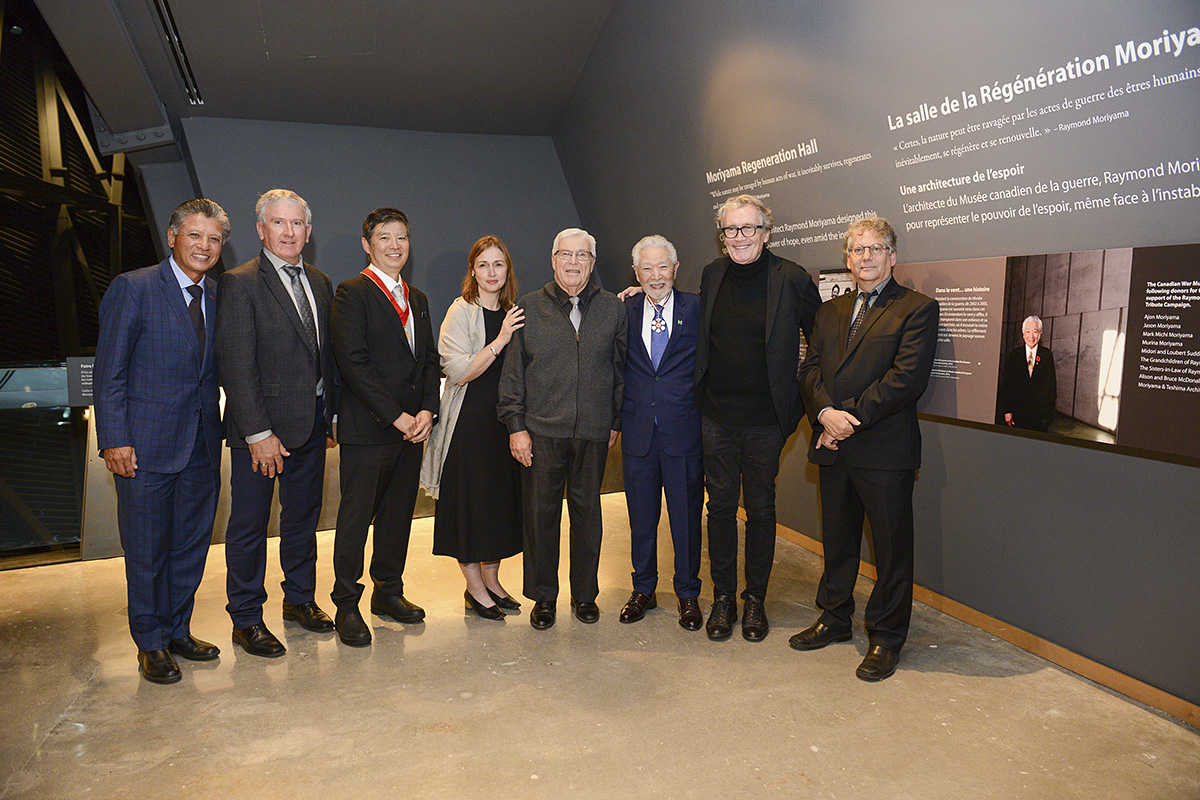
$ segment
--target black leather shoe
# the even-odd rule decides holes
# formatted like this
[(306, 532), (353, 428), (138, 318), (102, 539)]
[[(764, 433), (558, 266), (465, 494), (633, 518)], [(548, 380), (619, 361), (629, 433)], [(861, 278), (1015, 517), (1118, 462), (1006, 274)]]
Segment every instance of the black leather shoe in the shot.
[(356, 606), (349, 610), (338, 609), (335, 613), (335, 627), (341, 641), (349, 646), (362, 647), (370, 645), (372, 637), (371, 631)]
[(546, 630), (554, 625), (556, 616), (556, 605), (555, 601), (536, 601), (530, 614), (530, 620), (532, 627), (538, 630)]
[(736, 598), (731, 595), (715, 595), (712, 607), (706, 626), (707, 635), (710, 640), (719, 641), (729, 638), (732, 632), (732, 625), (737, 622), (738, 616)]
[(418, 606), (408, 601), (401, 595), (394, 596), (384, 595), (378, 592), (373, 592), (371, 600), (371, 613), (389, 617), (400, 623), (410, 624), (423, 622), (425, 618), (425, 611)]
[(767, 637), (770, 627), (765, 612), (765, 605), (763, 600), (752, 596), (746, 596), (744, 607), (742, 625), (742, 635), (745, 640), (754, 642), (761, 641)]
[(867, 654), (856, 670), (856, 675), (859, 679), (870, 682), (877, 682), (885, 679), (894, 674), (898, 654), (879, 645), (871, 645), (868, 649)]
[(483, 619), (494, 620), (504, 619), (506, 615), (497, 605), (485, 606), (477, 601), (468, 590), (464, 592), (465, 609), (471, 611)]
[(267, 628), (264, 623), (259, 623), (244, 629), (233, 628), (232, 636), (234, 643), (239, 645), (249, 654), (267, 658), (276, 658), (285, 654), (286, 648)]
[(702, 612), (697, 598), (679, 598), (679, 622), (680, 626), (689, 631), (697, 631), (702, 627), (704, 620)]
[(819, 649), (835, 642), (843, 642), (851, 640), (853, 635), (851, 631), (840, 631), (832, 628), (819, 621), (803, 631), (792, 636), (789, 640), (789, 646), (795, 649), (804, 651)]
[(657, 607), (656, 594), (647, 595), (637, 591), (633, 591), (628, 602), (624, 606), (619, 615), (619, 622), (624, 623), (631, 623), (639, 621), (644, 618), (646, 611)]
[(574, 615), (582, 622), (590, 624), (598, 621), (599, 617), (599, 609), (595, 602), (581, 601), (571, 598), (571, 604)]
[(511, 610), (515, 611), (521, 609), (521, 604), (510, 596), (501, 596), (493, 592), (489, 588), (488, 593), (497, 606), (504, 610)]
[(282, 615), (284, 620), (290, 620), (298, 623), (307, 630), (322, 633), (326, 633), (334, 630), (334, 623), (325, 612), (320, 609), (316, 603), (312, 601), (301, 604), (291, 604), (284, 601)]
[(167, 650), (156, 650), (147, 652), (139, 651), (138, 656), (139, 671), (146, 680), (160, 684), (172, 684), (181, 680), (181, 672), (175, 660)]
[(215, 645), (195, 638), (190, 635), (183, 639), (172, 640), (168, 646), (168, 651), (172, 654), (192, 661), (210, 661), (216, 659), (219, 655), (219, 648)]

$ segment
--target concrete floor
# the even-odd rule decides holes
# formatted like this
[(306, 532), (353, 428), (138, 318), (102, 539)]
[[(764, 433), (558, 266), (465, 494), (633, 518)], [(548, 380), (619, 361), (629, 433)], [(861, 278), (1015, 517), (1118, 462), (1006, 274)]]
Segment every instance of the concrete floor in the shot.
[[(277, 561), (273, 552), (267, 625), (289, 645), (286, 657), (266, 661), (233, 649), (224, 604), (223, 547), (213, 547), (193, 624), (194, 634), (222, 646), (221, 660), (206, 666), (182, 661), (183, 682), (164, 688), (139, 679), (126, 623), (123, 563), (118, 559), (0, 572), (0, 798), (120, 798), (164, 795), (261, 800), (310, 797), (609, 798), (1058, 798), (1200, 798), (1200, 733), (918, 603), (898, 674), (879, 684), (862, 683), (852, 674), (866, 649), (865, 636), (809, 654), (791, 651), (786, 639), (814, 619), (813, 597), (822, 562), (796, 545), (780, 540), (767, 608), (773, 629), (765, 643), (714, 642), (678, 627), (667, 577), (663, 606), (635, 625), (620, 625), (616, 616), (630, 589), (623, 495), (604, 497), (607, 541), (601, 567), (600, 623), (586, 626), (568, 615), (565, 586), (557, 626), (546, 632), (533, 631), (524, 612), (497, 623), (463, 615), (461, 577), (452, 560), (431, 557), (432, 521), (419, 519), (414, 528), (405, 593), (429, 612), (426, 624), (406, 627), (373, 616), (374, 644), (360, 650), (280, 621)], [(319, 601), (329, 611), (331, 532), (320, 535)], [(500, 576), (515, 596), (520, 591), (520, 558), (505, 563)], [(670, 565), (669, 537), (662, 531), (659, 564)], [(705, 611), (712, 595), (703, 565)]]

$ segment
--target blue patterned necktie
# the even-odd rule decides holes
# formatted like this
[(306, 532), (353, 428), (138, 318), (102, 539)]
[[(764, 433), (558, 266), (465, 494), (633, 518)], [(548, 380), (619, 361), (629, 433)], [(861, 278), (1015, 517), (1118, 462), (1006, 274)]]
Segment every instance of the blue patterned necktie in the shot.
[(667, 326), (663, 318), (664, 302), (661, 306), (648, 297), (647, 299), (654, 308), (654, 315), (651, 325), (651, 343), (650, 354), (653, 367), (657, 370), (669, 338)]

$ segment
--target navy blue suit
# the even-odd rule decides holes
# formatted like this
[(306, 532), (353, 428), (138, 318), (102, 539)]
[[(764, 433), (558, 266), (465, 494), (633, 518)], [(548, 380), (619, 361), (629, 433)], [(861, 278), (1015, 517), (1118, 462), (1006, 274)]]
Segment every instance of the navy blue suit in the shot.
[(654, 592), (657, 581), (657, 530), (661, 513), (661, 499), (665, 492), (675, 556), (674, 590), (680, 598), (698, 597), (700, 587), (701, 518), (704, 490), (700, 412), (695, 399), (694, 382), (700, 306), (700, 296), (675, 290), (669, 339), (656, 370), (643, 340), (644, 293), (625, 300), (629, 325), (622, 411), (622, 446), (624, 481), (630, 524), (634, 590), (646, 594)]
[(165, 650), (171, 640), (190, 636), (190, 618), (212, 534), (218, 493), (221, 433), (213, 337), (215, 314), (215, 283), (203, 279), (206, 335), (203, 350), (169, 259), (160, 264), (117, 276), (109, 287), (99, 308), (100, 328), (94, 372), (96, 424), (100, 449), (132, 446), (138, 463), (134, 478), (115, 477), (120, 539), (125, 552), (130, 630), (140, 651)]

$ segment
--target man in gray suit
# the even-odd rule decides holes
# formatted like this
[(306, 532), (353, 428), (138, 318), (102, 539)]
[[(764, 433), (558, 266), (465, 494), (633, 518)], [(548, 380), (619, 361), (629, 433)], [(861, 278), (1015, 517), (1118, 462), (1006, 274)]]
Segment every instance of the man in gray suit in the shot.
[(326, 449), (337, 444), (330, 434), (335, 376), (331, 348), (327, 347), (332, 285), (327, 275), (303, 260), (302, 251), (311, 234), (311, 211), (304, 199), (291, 190), (273, 189), (262, 195), (256, 204), (257, 230), (264, 247), (258, 257), (220, 276), (215, 339), (219, 373), (226, 395), (224, 424), (227, 443), (231, 450), (231, 512), (226, 537), (228, 611), (233, 621), (233, 640), (248, 653), (264, 657), (281, 657), (286, 648), (264, 625), (266, 538), (276, 478), (280, 487), (279, 555), (283, 574), (283, 617), (315, 632), (332, 632), (334, 622), (315, 604), (316, 560), (316, 528), (320, 514)]

